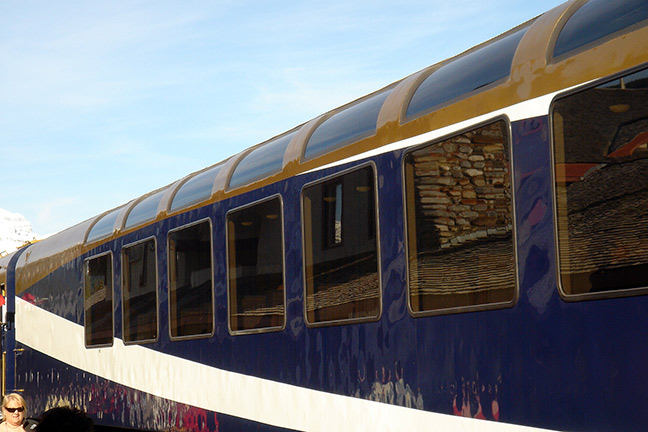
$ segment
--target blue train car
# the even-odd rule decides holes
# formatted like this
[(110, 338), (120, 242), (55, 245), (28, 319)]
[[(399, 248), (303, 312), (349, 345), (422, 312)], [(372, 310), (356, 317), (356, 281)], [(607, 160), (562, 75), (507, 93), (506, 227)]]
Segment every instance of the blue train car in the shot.
[(487, 42), (339, 108), (207, 168), (0, 259), (0, 282), (7, 295), (3, 392), (21, 391), (35, 413), (60, 404), (73, 404), (86, 410), (100, 427), (146, 430), (225, 431), (417, 430), (506, 431), (648, 431), (648, 296), (648, 3), (644, 0), (572, 0)]

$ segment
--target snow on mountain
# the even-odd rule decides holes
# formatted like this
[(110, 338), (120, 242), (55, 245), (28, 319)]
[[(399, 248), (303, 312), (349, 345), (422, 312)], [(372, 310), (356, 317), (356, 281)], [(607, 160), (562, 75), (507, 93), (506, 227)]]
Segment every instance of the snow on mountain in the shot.
[(24, 218), (24, 216), (18, 213), (14, 213), (0, 208), (0, 256), (14, 251), (27, 242), (37, 239), (39, 236), (32, 231), (31, 223)]

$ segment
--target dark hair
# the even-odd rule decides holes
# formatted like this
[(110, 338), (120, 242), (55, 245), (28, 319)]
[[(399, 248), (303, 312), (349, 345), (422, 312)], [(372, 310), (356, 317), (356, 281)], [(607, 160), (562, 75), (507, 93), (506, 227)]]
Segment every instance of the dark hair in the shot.
[(84, 411), (74, 407), (55, 407), (43, 413), (36, 428), (36, 432), (93, 432), (93, 428), (94, 422)]

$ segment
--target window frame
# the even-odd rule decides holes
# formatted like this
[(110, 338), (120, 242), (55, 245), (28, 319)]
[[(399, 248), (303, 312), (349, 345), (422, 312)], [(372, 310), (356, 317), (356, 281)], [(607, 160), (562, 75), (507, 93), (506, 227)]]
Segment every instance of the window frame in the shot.
[[(83, 296), (84, 294), (83, 310), (84, 322), (83, 320), (84, 332), (84, 345), (86, 349), (90, 349), (110, 347), (114, 346), (115, 334), (115, 286), (114, 279), (115, 275), (114, 266), (114, 260), (112, 251), (108, 251), (96, 254), (89, 257), (84, 260), (82, 269), (83, 275), (82, 277), (83, 281)], [(86, 285), (86, 273), (88, 264), (90, 261), (104, 257), (105, 256), (109, 256), (110, 268), (111, 312), (110, 314), (111, 318), (111, 322), (112, 334), (110, 343), (88, 345), (87, 333), (88, 325), (88, 319), (85, 295), (87, 286)]]
[[(197, 339), (210, 338), (214, 336), (216, 329), (216, 306), (215, 283), (214, 250), (214, 243), (213, 224), (211, 218), (207, 217), (173, 228), (169, 230), (166, 235), (167, 251), (166, 250), (167, 266), (167, 319), (169, 339), (172, 341), (177, 341)], [(170, 238), (172, 234), (192, 227), (203, 223), (208, 222), (210, 237), (210, 260), (211, 282), (211, 310), (212, 314), (211, 325), (211, 332), (207, 333), (195, 334), (183, 336), (172, 336), (171, 309), (171, 255)]]
[[(265, 333), (282, 331), (286, 328), (287, 318), (286, 258), (285, 245), (284, 208), (282, 195), (278, 193), (228, 210), (225, 218), (226, 228), (225, 233), (226, 272), (227, 294), (227, 322), (228, 330), (231, 335), (239, 335)], [(277, 326), (237, 330), (233, 330), (231, 323), (231, 310), (230, 261), (230, 246), (229, 219), (231, 214), (274, 200), (278, 199), (279, 203), (281, 230), (281, 251), (282, 263), (283, 297), (283, 321), (281, 326)]]
[[(331, 174), (303, 184), (299, 195), (302, 244), (302, 280), (303, 306), (302, 310), (304, 321), (307, 327), (312, 328), (361, 323), (376, 322), (380, 320), (383, 314), (383, 294), (381, 240), (381, 236), (379, 216), (379, 207), (378, 170), (376, 164), (372, 161), (368, 161), (333, 173)], [(308, 318), (307, 301), (308, 295), (307, 276), (306, 278), (308, 265), (306, 255), (307, 245), (306, 226), (305, 221), (306, 211), (304, 207), (304, 202), (305, 190), (311, 187), (319, 185), (344, 176), (353, 172), (361, 170), (370, 166), (372, 171), (373, 195), (374, 209), (376, 258), (377, 264), (376, 273), (378, 281), (378, 313), (374, 316), (340, 319), (316, 322), (310, 322)], [(333, 248), (344, 247), (344, 243), (331, 247)]]
[[(125, 245), (123, 245), (120, 251), (121, 259), (121, 307), (122, 311), (121, 315), (122, 321), (122, 340), (125, 345), (130, 345), (152, 343), (159, 341), (160, 331), (160, 306), (159, 302), (160, 296), (159, 292), (160, 290), (160, 283), (158, 259), (158, 250), (157, 239), (154, 235)], [(127, 284), (126, 278), (127, 274), (126, 267), (128, 265), (128, 261), (124, 259), (125, 257), (126, 250), (150, 241), (153, 240), (154, 248), (154, 252), (155, 260), (154, 264), (155, 268), (155, 291), (156, 337), (152, 339), (145, 339), (129, 341), (126, 341), (125, 332), (126, 334), (125, 327), (125, 288)]]
[[(517, 237), (517, 226), (515, 178), (513, 134), (512, 135), (511, 121), (507, 115), (502, 114), (470, 125), (424, 142), (415, 146), (406, 148), (403, 153), (401, 160), (403, 218), (405, 249), (405, 265), (406, 291), (408, 310), (411, 316), (415, 318), (459, 314), (471, 312), (493, 310), (512, 308), (517, 304), (520, 293), (520, 282)], [(512, 296), (510, 300), (502, 302), (485, 303), (420, 311), (416, 311), (412, 308), (410, 285), (410, 242), (409, 237), (410, 227), (408, 213), (408, 202), (406, 168), (406, 155), (429, 146), (436, 145), (466, 133), (491, 125), (500, 121), (504, 123), (504, 127), (508, 136), (509, 169), (511, 218), (512, 229), (511, 234), (511, 241), (513, 253), (513, 270), (514, 284)]]
[(603, 77), (573, 88), (555, 95), (550, 104), (548, 118), (548, 124), (550, 139), (550, 153), (551, 187), (553, 210), (553, 217), (555, 253), (555, 273), (557, 290), (562, 300), (566, 302), (576, 302), (605, 299), (623, 298), (644, 295), (648, 294), (648, 285), (644, 287), (627, 288), (615, 290), (610, 290), (573, 294), (566, 293), (563, 286), (561, 273), (558, 216), (559, 211), (558, 206), (558, 198), (556, 188), (556, 146), (554, 130), (554, 109), (557, 101), (567, 98), (578, 93), (584, 92), (633, 74), (644, 70), (648, 70), (648, 63), (644, 63), (614, 74)]

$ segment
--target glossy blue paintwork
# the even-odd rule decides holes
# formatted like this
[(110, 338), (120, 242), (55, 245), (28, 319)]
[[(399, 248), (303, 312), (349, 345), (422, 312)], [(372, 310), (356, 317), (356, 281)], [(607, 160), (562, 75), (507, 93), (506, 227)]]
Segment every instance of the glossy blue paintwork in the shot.
[[(86, 257), (109, 250), (118, 258), (121, 246), (152, 236), (157, 240), (160, 312), (159, 340), (146, 347), (223, 369), (323, 391), (399, 404), (449, 414), (468, 408), (474, 416), (478, 408), (475, 394), (479, 394), (484, 418), (562, 430), (648, 430), (648, 417), (644, 415), (648, 377), (648, 334), (644, 326), (648, 303), (644, 296), (567, 303), (560, 296), (557, 288), (549, 133), (546, 116), (512, 123), (516, 232), (519, 290), (517, 302), (510, 308), (437, 316), (412, 318), (408, 308), (401, 169), (403, 150), (391, 152), (372, 159), (377, 168), (382, 290), (382, 313), (377, 321), (311, 328), (304, 320), (300, 195), (306, 183), (366, 161), (291, 178), (231, 199), (174, 216), (106, 244), (60, 268), (26, 292), (45, 300), (40, 306), (82, 325), (82, 264)], [(275, 194), (282, 195), (285, 233), (286, 325), (283, 331), (231, 336), (227, 324), (227, 302), (225, 221), (226, 211)], [(169, 340), (166, 268), (166, 240), (168, 231), (203, 217), (212, 219), (214, 251), (215, 335), (209, 338), (173, 342)], [(59, 390), (58, 383), (32, 377), (33, 373), (58, 373), (71, 393), (80, 393), (89, 381), (114, 389), (120, 387), (93, 377), (77, 378), (82, 373), (27, 349), (18, 367), (18, 381), (36, 409), (43, 409), (46, 395)], [(115, 258), (115, 337), (121, 337), (120, 260)], [(236, 430), (239, 420), (218, 414), (231, 428), (219, 430)], [(113, 418), (107, 424), (129, 426), (127, 418)], [(472, 396), (469, 404), (462, 406), (463, 388)], [(177, 404), (157, 402), (171, 411), (180, 409)], [(133, 389), (121, 389), (130, 397), (135, 397)], [(53, 284), (64, 288), (51, 292)]]

